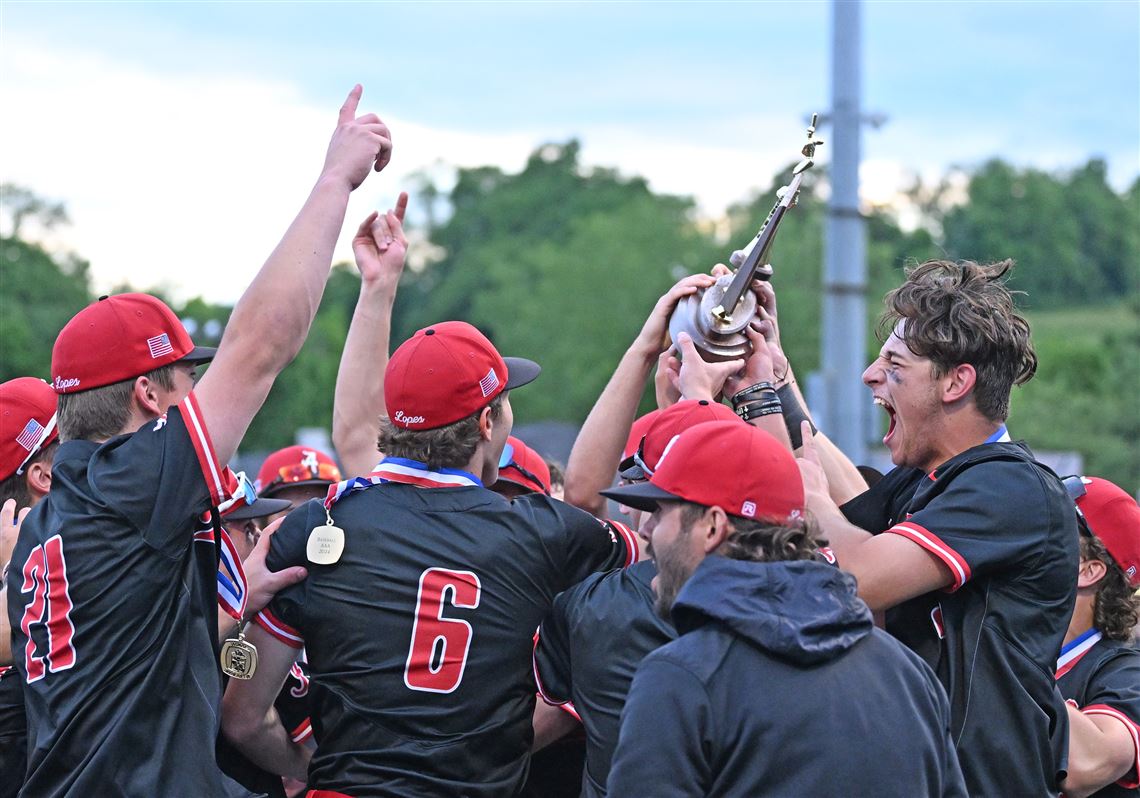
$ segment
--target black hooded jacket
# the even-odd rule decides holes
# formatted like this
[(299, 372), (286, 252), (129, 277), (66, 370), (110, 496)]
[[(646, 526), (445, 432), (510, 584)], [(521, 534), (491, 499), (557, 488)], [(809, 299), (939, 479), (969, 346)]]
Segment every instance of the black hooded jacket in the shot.
[(680, 592), (672, 612), (680, 638), (644, 658), (631, 688), (607, 787), (612, 796), (650, 796), (955, 796), (967, 794), (949, 732), (949, 704), (932, 670), (897, 641), (873, 627), (871, 613), (857, 595), (853, 577), (832, 567), (812, 561), (757, 563), (712, 556), (704, 560)]

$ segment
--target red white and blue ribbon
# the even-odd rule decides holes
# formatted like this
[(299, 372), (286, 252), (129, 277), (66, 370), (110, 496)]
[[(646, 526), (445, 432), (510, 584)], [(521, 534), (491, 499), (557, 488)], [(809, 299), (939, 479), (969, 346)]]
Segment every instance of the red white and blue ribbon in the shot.
[(424, 463), (405, 458), (385, 457), (368, 476), (350, 479), (330, 486), (324, 504), (328, 510), (334, 503), (349, 493), (376, 485), (390, 482), (408, 484), (426, 488), (467, 487), (470, 486), (483, 487), (481, 480), (471, 473), (457, 469), (445, 468), (431, 471)]
[(1075, 639), (1064, 645), (1057, 661), (1055, 678), (1059, 679), (1076, 665), (1078, 661), (1102, 639), (1102, 633), (1094, 628), (1087, 631)]
[[(217, 575), (218, 603), (232, 618), (239, 621), (243, 618), (248, 598), (247, 581), (238, 552), (224, 527), (221, 531), (219, 553), (219, 567)], [(214, 531), (210, 529), (198, 531), (193, 538), (197, 542), (214, 543)]]
[(1011, 442), (1011, 438), (1008, 432), (1006, 425), (1003, 424), (983, 442), (987, 444), (1002, 442)]

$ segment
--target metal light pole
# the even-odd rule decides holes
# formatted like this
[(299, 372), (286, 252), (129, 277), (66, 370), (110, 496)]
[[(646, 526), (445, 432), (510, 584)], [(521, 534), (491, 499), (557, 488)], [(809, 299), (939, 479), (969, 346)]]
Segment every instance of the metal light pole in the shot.
[(857, 0), (832, 0), (832, 108), (828, 118), (831, 124), (831, 189), (824, 249), (825, 257), (821, 366), (822, 398), (821, 428), (856, 464), (866, 462), (866, 439), (870, 402), (860, 378), (866, 364), (865, 341), (867, 276), (865, 224), (859, 209), (859, 166), (861, 158), (861, 59), (861, 2)]

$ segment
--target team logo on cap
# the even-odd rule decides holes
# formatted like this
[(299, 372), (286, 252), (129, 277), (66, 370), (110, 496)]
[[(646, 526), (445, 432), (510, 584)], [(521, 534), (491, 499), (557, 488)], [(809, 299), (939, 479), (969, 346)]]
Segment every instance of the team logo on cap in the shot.
[(54, 387), (57, 391), (79, 386), (81, 380), (77, 378), (72, 378), (64, 379), (57, 376), (54, 379)]
[(756, 504), (751, 501), (745, 501), (741, 508), (741, 515), (750, 518), (755, 516), (757, 509)]
[(403, 413), (403, 411), (397, 411), (393, 416), (393, 420), (398, 423), (401, 423), (406, 425), (417, 424), (421, 424), (425, 420), (423, 416), (408, 416)]
[(164, 333), (147, 339), (147, 343), (152, 359), (156, 359), (173, 353), (173, 348), (167, 333)]
[(489, 396), (499, 387), (499, 380), (495, 372), (493, 366), (484, 378), (481, 379), (479, 383), (480, 389), (484, 398)]
[(27, 451), (31, 452), (39, 441), (45, 428), (35, 419), (30, 419), (21, 433), (17, 436), (16, 441), (19, 445)]

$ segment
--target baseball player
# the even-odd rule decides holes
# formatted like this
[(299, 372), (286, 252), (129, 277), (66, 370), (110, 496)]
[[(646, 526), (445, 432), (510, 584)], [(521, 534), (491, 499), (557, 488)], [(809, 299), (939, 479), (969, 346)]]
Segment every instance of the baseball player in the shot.
[[(229, 739), (262, 767), (307, 780), (321, 796), (438, 795), (499, 796), (517, 793), (525, 777), (535, 692), (531, 663), (533, 634), (556, 594), (593, 572), (631, 563), (638, 553), (622, 534), (587, 514), (535, 492), (508, 503), (482, 486), (494, 483), (513, 420), (508, 391), (534, 380), (540, 368), (530, 360), (504, 359), (478, 330), (461, 322), (444, 322), (420, 330), (393, 353), (383, 378), (386, 415), (379, 443), (386, 456), (369, 476), (338, 485), (323, 505), (313, 501), (290, 514), (272, 539), (269, 567), (307, 564), (311, 574), (305, 582), (281, 592), (261, 614), (250, 638), (262, 652), (261, 666), (252, 680), (228, 685), (222, 726)], [(310, 705), (319, 746), (312, 756), (284, 738), (270, 706), (286, 670), (303, 644), (311, 666)]]
[(292, 225), (235, 307), (211, 368), (193, 391), (196, 365), (214, 354), (195, 347), (174, 313), (158, 299), (136, 293), (102, 299), (78, 313), (57, 336), (52, 357), (53, 386), (59, 395), (58, 424), (61, 443), (54, 460), (52, 492), (25, 518), (12, 560), (7, 596), (17, 667), (24, 680), (30, 742), (25, 796), (160, 795), (175, 791), (195, 797), (248, 794), (218, 771), (214, 750), (222, 688), (216, 648), (218, 539), (195, 541), (202, 515), (224, 501), (223, 469), (279, 373), (301, 347), (323, 291), (349, 194), (374, 169), (387, 164), (391, 145), (387, 128), (375, 115), (356, 116), (361, 90), (357, 85), (342, 108), (318, 181)]
[[(244, 474), (238, 473), (236, 477), (241, 486), (234, 494), (243, 497), (243, 501), (229, 502), (230, 506), (221, 508), (222, 524), (238, 560), (248, 566), (262, 535), (262, 521), (288, 510), (291, 504), (287, 499), (260, 498), (246, 480)], [(310, 739), (312, 734), (307, 702), (309, 674), (306, 664), (301, 657), (292, 667), (287, 678), (274, 703), (285, 730), (294, 742), (301, 743)], [(243, 756), (219, 734), (216, 748), (218, 764), (222, 772), (252, 792), (265, 795), (269, 798), (285, 798), (286, 792), (281, 777), (258, 767)]]
[(918, 657), (873, 624), (870, 610), (857, 596), (853, 578), (816, 558), (818, 542), (814, 525), (804, 519), (804, 493), (795, 459), (783, 444), (763, 431), (736, 421), (712, 421), (688, 428), (673, 441), (647, 482), (610, 489), (606, 495), (653, 514), (643, 524), (659, 570), (654, 582), (658, 611), (669, 613), (680, 637), (644, 657), (630, 688), (607, 786), (611, 795), (693, 796), (966, 795), (949, 730), (949, 705), (934, 673)]
[(259, 498), (286, 501), (282, 510), (263, 519), (264, 524), (270, 523), (287, 511), (315, 498), (324, 498), (330, 485), (342, 481), (342, 474), (335, 461), (326, 453), (313, 447), (294, 445), (275, 451), (266, 458), (259, 470), (254, 486)]
[[(44, 381), (33, 378), (16, 378), (0, 385), (0, 504), (4, 505), (0, 517), (0, 569), (6, 570), (19, 528), (19, 508), (31, 508), (47, 495), (51, 485), (51, 466), (58, 443), (55, 417), (57, 398), (53, 389)], [(0, 798), (13, 798), (23, 783), (26, 767), (27, 735), (22, 683), (13, 665), (0, 666)], [(5, 603), (0, 632), (6, 643), (10, 637)]]
[(1056, 793), (1067, 739), (1067, 716), (1050, 674), (1073, 608), (1077, 562), (1077, 530), (1072, 505), (1059, 478), (1037, 462), (1024, 444), (1011, 442), (1005, 424), (1012, 386), (1028, 380), (1037, 368), (1027, 323), (1014, 309), (1011, 295), (1002, 281), (1012, 262), (988, 265), (931, 261), (911, 269), (904, 284), (887, 295), (884, 323), (892, 332), (862, 377), (891, 420), (884, 441), (896, 466), (920, 469), (924, 475), (890, 527), (875, 536), (847, 521), (834, 501), (807, 433), (803, 465), (808, 507), (821, 524), (841, 567), (857, 577), (860, 596), (876, 611), (897, 606), (910, 599), (940, 590), (932, 619), (941, 642), (929, 664), (935, 668), (951, 700), (953, 734), (970, 793), (996, 795)]
[(542, 456), (528, 446), (521, 439), (510, 435), (500, 458), (498, 480), (491, 486), (492, 490), (510, 499), (529, 493), (541, 493), (547, 496), (551, 495), (550, 470)]
[(1140, 796), (1140, 653), (1134, 637), (1140, 609), (1140, 597), (1135, 592), (1140, 586), (1140, 508), (1132, 497), (1109, 481), (1094, 477), (1069, 477), (1065, 481), (1080, 510), (1081, 553), (1076, 604), (1057, 663), (1056, 678), (1062, 694), (1067, 699), (1071, 726), (1067, 776), (1062, 785), (1066, 796)]

